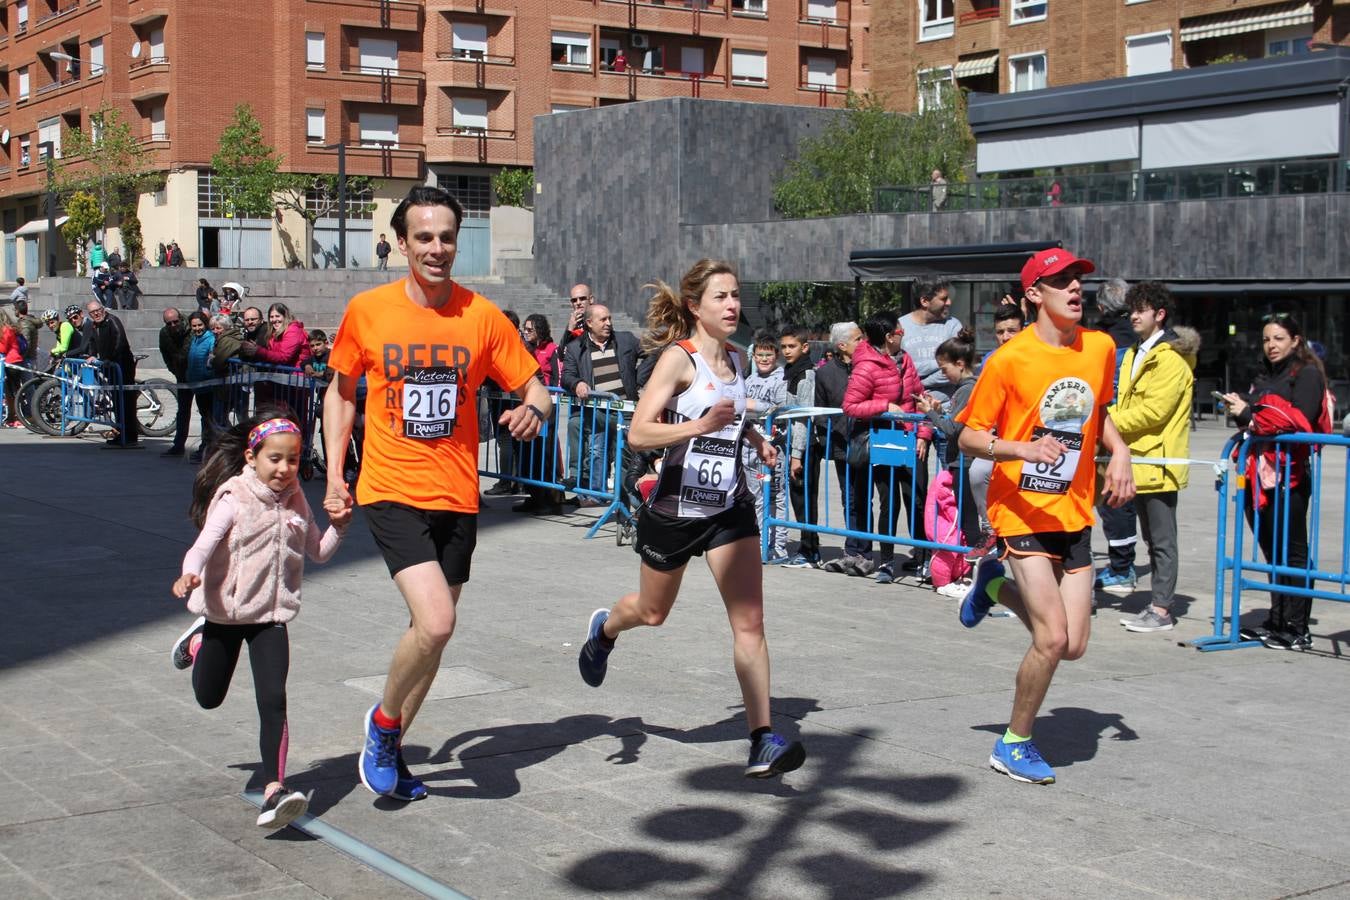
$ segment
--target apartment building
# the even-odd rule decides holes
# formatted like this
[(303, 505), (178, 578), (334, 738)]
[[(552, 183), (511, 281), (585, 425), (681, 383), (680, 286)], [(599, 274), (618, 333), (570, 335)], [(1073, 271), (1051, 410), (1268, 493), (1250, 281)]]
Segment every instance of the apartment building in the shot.
[(1201, 66), (1214, 63), (1309, 52), (1319, 44), (1345, 43), (1350, 29), (1350, 5), (1338, 0), (1275, 2), (1256, 0), (904, 0), (877, 6), (874, 26), (877, 42), (874, 81), (896, 110), (915, 111), (955, 89), (988, 93), (1012, 93)]
[(165, 190), (141, 198), (140, 215), (146, 247), (177, 240), (190, 265), (287, 266), (306, 260), (335, 265), (336, 220), (320, 219), (310, 247), (303, 247), (304, 222), (284, 210), (267, 219), (237, 218), (224, 208), (210, 172), (210, 159), (237, 103), (249, 102), (288, 171), (336, 173), (340, 144), (347, 173), (375, 177), (376, 190), (351, 212), (347, 265), (372, 265), (374, 241), (397, 199), (420, 180), (442, 184), (461, 198), (467, 209), (459, 266), (465, 274), (487, 274), (506, 244), (529, 249), (529, 222), (493, 204), (489, 177), (505, 165), (533, 165), (533, 117), (598, 106), (678, 96), (815, 106), (842, 106), (848, 91), (869, 88), (870, 4), (861, 0), (291, 0), (275, 3), (246, 0), (211, 6), (177, 0), (0, 0), (0, 226), (5, 234), (0, 278), (39, 274), (47, 221), (43, 207), (46, 153), (61, 156), (62, 136), (70, 130), (88, 131), (101, 104), (113, 104), (132, 127), (155, 168), (168, 174)]

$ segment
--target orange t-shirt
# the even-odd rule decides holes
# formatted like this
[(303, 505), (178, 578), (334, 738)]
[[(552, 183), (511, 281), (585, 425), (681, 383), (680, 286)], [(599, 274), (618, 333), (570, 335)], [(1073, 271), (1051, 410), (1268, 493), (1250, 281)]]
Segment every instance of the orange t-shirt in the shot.
[(1061, 348), (1048, 345), (1029, 326), (988, 358), (966, 407), (955, 418), (974, 430), (995, 430), (1000, 438), (1013, 441), (1033, 441), (1048, 429), (1069, 449), (1055, 465), (1026, 463), (1018, 459), (996, 463), (988, 490), (988, 514), (995, 533), (1004, 537), (1045, 532), (1078, 531), (1093, 525), (1093, 501), (1096, 473), (1095, 456), (1106, 405), (1111, 398), (1115, 357), (1115, 342), (1103, 332), (1081, 329), (1073, 345)]
[(421, 509), (475, 513), (478, 509), (478, 437), (477, 390), (487, 377), (511, 391), (519, 388), (538, 372), (538, 365), (513, 325), (491, 301), (456, 284), (448, 301), (438, 310), (419, 306), (408, 297), (402, 280), (360, 293), (348, 303), (327, 364), (341, 374), (368, 379), (362, 466), (356, 493), (357, 502), (393, 501)]

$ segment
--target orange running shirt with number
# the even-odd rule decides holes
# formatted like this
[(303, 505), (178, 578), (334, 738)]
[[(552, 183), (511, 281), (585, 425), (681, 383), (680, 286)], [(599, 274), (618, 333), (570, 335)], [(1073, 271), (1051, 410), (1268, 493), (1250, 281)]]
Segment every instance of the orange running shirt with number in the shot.
[(536, 374), (539, 367), (512, 324), (490, 300), (456, 284), (449, 300), (437, 310), (419, 306), (408, 297), (402, 280), (361, 293), (349, 302), (334, 340), (328, 365), (344, 375), (367, 378), (362, 466), (355, 497), (360, 504), (389, 500), (425, 510), (478, 511), (478, 389), (487, 377), (514, 391)]
[(995, 532), (1002, 537), (1038, 533), (1081, 530), (1094, 524), (1093, 503), (1096, 474), (1095, 456), (1105, 407), (1111, 396), (1115, 358), (1115, 342), (1103, 332), (1081, 329), (1071, 347), (1052, 347), (1043, 341), (1030, 326), (992, 353), (980, 374), (970, 400), (956, 418), (974, 430), (995, 431), (1002, 440), (1031, 441), (1048, 429), (1071, 450), (1055, 465), (1026, 463), (1020, 460), (1001, 461), (995, 465), (988, 492), (988, 515)]

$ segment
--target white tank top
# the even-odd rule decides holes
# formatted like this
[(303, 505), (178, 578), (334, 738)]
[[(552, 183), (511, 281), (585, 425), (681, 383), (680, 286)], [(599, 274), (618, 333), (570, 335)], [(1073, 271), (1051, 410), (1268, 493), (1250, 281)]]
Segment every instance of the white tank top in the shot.
[[(728, 383), (714, 372), (691, 341), (685, 340), (673, 345), (689, 355), (695, 366), (694, 378), (687, 389), (671, 398), (666, 405), (665, 422), (679, 423), (700, 418), (720, 399), (731, 399), (736, 403), (738, 415), (730, 424), (711, 434), (697, 436), (667, 450), (659, 483), (649, 505), (658, 512), (680, 518), (707, 518), (728, 510), (747, 489), (742, 467), (740, 448), (745, 420), (746, 389), (739, 367), (733, 365), (736, 375)], [(735, 349), (727, 346), (726, 352), (735, 361)]]

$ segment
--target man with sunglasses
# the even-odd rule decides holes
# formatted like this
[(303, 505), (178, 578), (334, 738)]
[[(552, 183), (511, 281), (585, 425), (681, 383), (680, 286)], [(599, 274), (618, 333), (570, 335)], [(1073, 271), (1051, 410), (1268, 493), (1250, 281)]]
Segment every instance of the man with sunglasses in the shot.
[(586, 333), (587, 313), (589, 307), (594, 301), (593, 293), (585, 283), (579, 283), (572, 286), (569, 293), (570, 312), (559, 343), (560, 350), (564, 350), (571, 342), (580, 338)]
[[(958, 440), (964, 454), (995, 461), (988, 495), (988, 514), (998, 538), (998, 554), (983, 559), (959, 613), (963, 624), (973, 628), (997, 602), (1006, 605), (1029, 630), (1033, 641), (1018, 670), (1012, 714), (1006, 733), (997, 740), (989, 760), (991, 767), (1021, 782), (1051, 784), (1056, 777), (1031, 739), (1034, 721), (1060, 660), (1078, 659), (1085, 653), (1090, 632), (1093, 573), (1091, 551), (1096, 448), (1100, 441), (1111, 454), (1102, 489), (1103, 500), (1116, 508), (1134, 496), (1130, 451), (1106, 412), (1114, 376), (1115, 345), (1107, 334), (1082, 328), (1082, 276), (1095, 270), (1094, 264), (1063, 249), (1054, 248), (1036, 253), (1021, 270), (1022, 287), (1036, 314), (1034, 322), (991, 355), (965, 408), (955, 417), (966, 425)], [(1009, 561), (1016, 583), (1005, 580), (1002, 559)]]
[[(108, 312), (100, 300), (89, 300), (85, 307), (92, 326), (91, 342), (89, 348), (90, 355), (106, 363), (115, 363), (118, 367), (122, 385), (131, 385), (135, 380), (135, 360), (123, 323), (115, 316)], [(120, 396), (114, 398), (116, 427), (122, 438), (111, 437), (107, 439), (107, 445), (137, 445), (139, 438), (135, 408), (135, 395), (129, 392), (120, 392)]]

